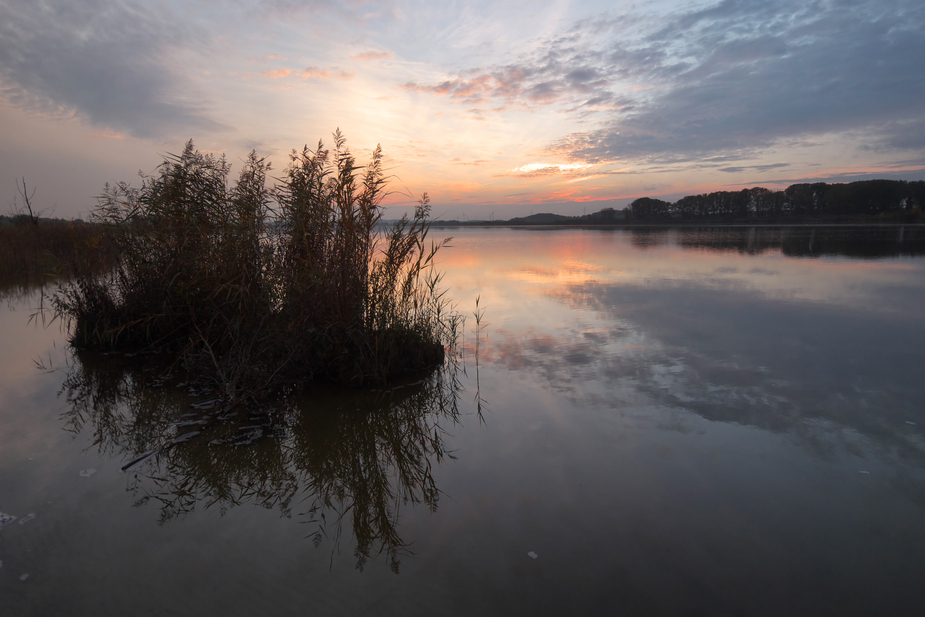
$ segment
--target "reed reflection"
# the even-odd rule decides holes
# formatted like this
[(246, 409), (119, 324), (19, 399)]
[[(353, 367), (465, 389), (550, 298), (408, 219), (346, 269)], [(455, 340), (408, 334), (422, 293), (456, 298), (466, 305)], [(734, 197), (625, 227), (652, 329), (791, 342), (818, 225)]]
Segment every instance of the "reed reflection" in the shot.
[(281, 515), (312, 526), (308, 536), (317, 547), (333, 542), (332, 555), (339, 550), (343, 538), (353, 536), (356, 567), (362, 570), (371, 556), (385, 552), (391, 569), (398, 573), (401, 557), (411, 553), (398, 531), (401, 506), (420, 503), (435, 512), (440, 494), (432, 473), (433, 466), (451, 457), (444, 442), (444, 428), (459, 421), (457, 366), (452, 364), (422, 380), (386, 390), (374, 391), (328, 390), (281, 400), (275, 408), (227, 410), (207, 392), (152, 367), (149, 359), (84, 355), (77, 356), (62, 388), (69, 405), (63, 416), (66, 429), (76, 432), (93, 430), (93, 442), (100, 450), (125, 459), (123, 470), (130, 474), (129, 490), (138, 497), (136, 505), (155, 502), (160, 509), (160, 523), (190, 514), (198, 508), (218, 506), (222, 510), (247, 503), (278, 510)]

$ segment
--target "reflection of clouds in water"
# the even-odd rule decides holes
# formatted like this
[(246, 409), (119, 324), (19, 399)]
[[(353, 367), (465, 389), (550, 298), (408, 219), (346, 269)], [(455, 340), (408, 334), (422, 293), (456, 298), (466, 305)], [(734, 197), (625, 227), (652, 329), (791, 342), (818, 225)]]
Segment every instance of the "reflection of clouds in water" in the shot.
[(779, 271), (773, 270), (757, 267), (753, 267), (747, 271), (748, 274), (755, 275), (761, 275), (772, 276), (780, 274)]
[(562, 328), (554, 332), (532, 329), (499, 331), (493, 345), (494, 363), (510, 370), (529, 370), (551, 389), (578, 404), (618, 408), (653, 404), (690, 411), (708, 420), (754, 426), (791, 435), (822, 458), (843, 454), (861, 456), (872, 450), (925, 465), (925, 447), (919, 427), (925, 425), (925, 400), (915, 359), (925, 344), (924, 317), (911, 314), (900, 320), (881, 320), (878, 314), (770, 299), (739, 284), (720, 288), (678, 283), (662, 287), (588, 284), (558, 287), (549, 294), (573, 309), (592, 310), (599, 320), (613, 326), (584, 331)]
[[(511, 257), (485, 261), (500, 267), (479, 273), (495, 294), (487, 304), (493, 325), (480, 351), (484, 364), (533, 375), (542, 386), (580, 406), (595, 406), (635, 414), (645, 409), (685, 410), (712, 421), (749, 425), (789, 434), (818, 452), (894, 451), (917, 461), (925, 459), (919, 431), (925, 427), (925, 398), (919, 373), (921, 349), (925, 348), (925, 262), (904, 257), (824, 257), (803, 252), (813, 233), (801, 229), (640, 230), (606, 233), (587, 230), (508, 234), (488, 247)], [(830, 241), (828, 248), (856, 252), (847, 239), (841, 244)], [(841, 438), (820, 431), (845, 432)]]

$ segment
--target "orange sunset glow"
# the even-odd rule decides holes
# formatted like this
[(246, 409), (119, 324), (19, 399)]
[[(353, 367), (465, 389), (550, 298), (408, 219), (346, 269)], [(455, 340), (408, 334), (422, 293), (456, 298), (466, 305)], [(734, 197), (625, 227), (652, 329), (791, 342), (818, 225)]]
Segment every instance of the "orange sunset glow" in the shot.
[(11, 202), (16, 196), (16, 178), (27, 178), (42, 205), (67, 218), (87, 214), (105, 182), (130, 181), (192, 138), (199, 149), (224, 153), (235, 166), (253, 149), (281, 172), (291, 149), (326, 142), (338, 127), (361, 162), (381, 143), (392, 177), (389, 219), (408, 212), (423, 191), (431, 194), (435, 216), (450, 219), (505, 219), (543, 211), (571, 215), (624, 206), (642, 195), (674, 199), (684, 195), (757, 186), (780, 189), (797, 182), (839, 182), (875, 178), (918, 180), (925, 176), (921, 12), (914, 2), (813, 5), (781, 0), (770, 3), (546, 1), (532, 4), (483, 2), (454, 5), (367, 1), (331, 3), (256, 2), (214, 9), (211, 2), (94, 1), (77, 5), (59, 0), (0, 2), (0, 117), (4, 138), (0, 150), (0, 195)]

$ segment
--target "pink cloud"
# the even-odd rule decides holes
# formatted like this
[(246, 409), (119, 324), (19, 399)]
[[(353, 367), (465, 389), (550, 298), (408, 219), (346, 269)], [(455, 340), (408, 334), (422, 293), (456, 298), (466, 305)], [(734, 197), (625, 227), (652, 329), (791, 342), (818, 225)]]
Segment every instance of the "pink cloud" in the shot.
[(350, 79), (354, 77), (355, 73), (353, 72), (339, 71), (340, 70), (333, 71), (326, 69), (322, 69), (315, 67), (308, 67), (303, 71), (298, 74), (300, 80), (313, 79), (325, 80), (330, 79)]
[(350, 60), (361, 61), (383, 60), (387, 60), (391, 59), (395, 56), (394, 52), (386, 51), (387, 52), (368, 51), (350, 56)]
[(272, 79), (281, 79), (287, 77), (292, 73), (292, 69), (278, 69), (274, 70), (266, 70), (262, 71), (262, 76), (268, 77)]

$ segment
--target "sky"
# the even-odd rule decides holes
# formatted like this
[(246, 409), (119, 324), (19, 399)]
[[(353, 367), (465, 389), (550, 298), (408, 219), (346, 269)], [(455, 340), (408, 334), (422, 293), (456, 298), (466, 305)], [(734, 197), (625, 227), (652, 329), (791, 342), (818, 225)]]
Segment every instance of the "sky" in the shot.
[(775, 189), (806, 181), (844, 182), (871, 178), (925, 180), (925, 4), (920, 0), (565, 1), (245, 0), (0, 0), (0, 215), (22, 206), (16, 183), (27, 182), (35, 209), (60, 218), (87, 217), (107, 181), (139, 183), (138, 172), (152, 173), (166, 154), (181, 152), (188, 138), (201, 150), (224, 154), (236, 172), (251, 149), (272, 162), (271, 176), (281, 176), (292, 150), (331, 144), (339, 127), (360, 163), (381, 143), (391, 180), (386, 218), (398, 218), (427, 191), (438, 219), (503, 219), (545, 211), (572, 215), (625, 205), (641, 195), (674, 199), (687, 194), (761, 186)]

